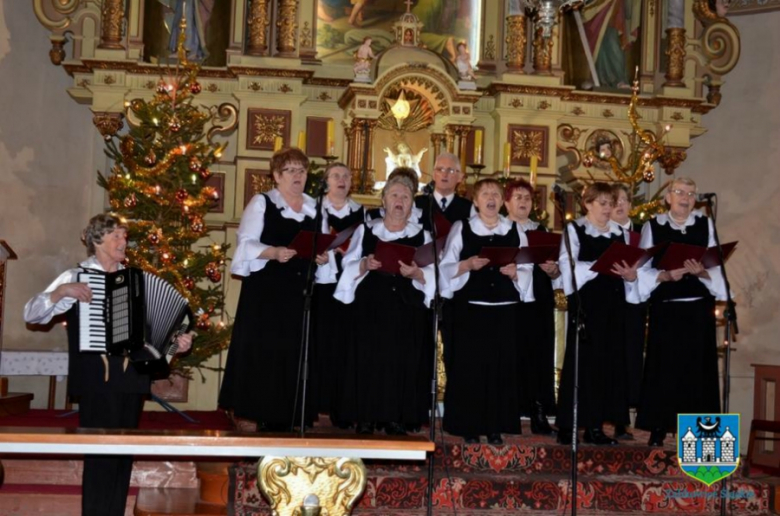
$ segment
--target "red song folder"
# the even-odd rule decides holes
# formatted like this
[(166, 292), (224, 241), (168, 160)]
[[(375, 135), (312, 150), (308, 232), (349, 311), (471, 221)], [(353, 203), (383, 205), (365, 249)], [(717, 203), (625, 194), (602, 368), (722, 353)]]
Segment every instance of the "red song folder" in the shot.
[(436, 233), (437, 238), (447, 237), (451, 229), (452, 224), (442, 213), (438, 211), (434, 211), (434, 222)]
[(630, 245), (635, 247), (639, 247), (640, 242), (641, 238), (641, 233), (634, 231), (628, 231), (629, 235), (629, 241)]
[[(317, 250), (316, 255), (320, 255), (327, 251), (335, 249), (345, 243), (352, 235), (359, 224), (356, 224), (334, 235), (320, 233), (317, 238)], [(311, 259), (313, 254), (312, 251), (314, 232), (307, 230), (301, 230), (296, 235), (293, 240), (287, 247), (297, 251), (297, 256), (304, 259)]]
[[(720, 261), (718, 256), (717, 247), (707, 248), (700, 246), (678, 243), (672, 243), (667, 245), (662, 257), (656, 268), (667, 271), (684, 268), (684, 261), (689, 260), (700, 261), (705, 268), (712, 268), (720, 265)], [(722, 245), (725, 260), (728, 259), (735, 249), (737, 241), (727, 243)]]
[(598, 259), (591, 267), (590, 270), (602, 274), (619, 277), (611, 271), (615, 264), (619, 264), (625, 262), (629, 267), (635, 264), (641, 265), (651, 258), (652, 254), (643, 249), (619, 242), (613, 242), (610, 246)]
[(481, 258), (487, 258), (489, 261), (489, 266), (496, 266), (501, 267), (511, 263), (515, 263), (516, 258), (519, 249), (515, 247), (482, 247), (478, 256)]
[(529, 246), (554, 246), (559, 248), (560, 246), (562, 235), (557, 233), (548, 232), (537, 230), (526, 231), (526, 237), (527, 237)]
[[(414, 257), (414, 262), (420, 267), (424, 267), (433, 263), (434, 259), (434, 252), (433, 241), (417, 248)], [(441, 253), (446, 243), (447, 239), (446, 237), (439, 237), (436, 242), (436, 250)]]
[(410, 266), (414, 260), (417, 249), (416, 247), (378, 240), (373, 257), (382, 264), (379, 270), (388, 273), (398, 275), (400, 274), (400, 266), (399, 261)]
[(521, 247), (516, 254), (515, 261), (518, 264), (526, 264), (530, 263), (535, 264), (542, 264), (551, 261), (558, 261), (559, 251), (560, 247), (557, 245), (534, 245), (536, 246)]

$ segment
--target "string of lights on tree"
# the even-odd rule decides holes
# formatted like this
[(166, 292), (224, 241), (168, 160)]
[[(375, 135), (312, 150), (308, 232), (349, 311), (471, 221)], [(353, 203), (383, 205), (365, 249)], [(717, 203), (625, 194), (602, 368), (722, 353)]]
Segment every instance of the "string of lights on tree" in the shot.
[(171, 370), (190, 378), (193, 369), (201, 369), (211, 356), (227, 348), (231, 332), (230, 325), (224, 322), (224, 295), (221, 282), (224, 274), (227, 246), (208, 242), (209, 230), (204, 220), (209, 210), (218, 200), (218, 192), (206, 183), (212, 174), (210, 168), (221, 156), (224, 148), (205, 139), (204, 128), (212, 115), (193, 104), (194, 97), (202, 90), (197, 78), (199, 66), (188, 62), (183, 39), (187, 23), (182, 19), (178, 49), (178, 65), (174, 68), (166, 68), (151, 100), (135, 99), (124, 103), (130, 130), (124, 135), (106, 136), (106, 154), (115, 161), (109, 175), (98, 174), (98, 183), (107, 190), (111, 208), (128, 223), (127, 261), (129, 265), (157, 274), (177, 288), (188, 300), (196, 316), (196, 335), (190, 354), (176, 358)]

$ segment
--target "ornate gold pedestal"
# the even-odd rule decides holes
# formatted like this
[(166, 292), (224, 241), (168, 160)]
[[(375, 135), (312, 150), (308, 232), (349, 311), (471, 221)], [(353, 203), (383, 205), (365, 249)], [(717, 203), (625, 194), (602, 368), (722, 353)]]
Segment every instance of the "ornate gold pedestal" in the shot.
[(365, 466), (360, 459), (344, 458), (298, 457), (279, 457), (265, 456), (258, 465), (258, 483), (261, 491), (267, 497), (276, 516), (304, 516), (305, 512), (302, 508), (304, 499), (312, 493), (318, 497), (322, 516), (345, 516), (350, 514), (355, 504), (364, 491), (367, 479)]
[(685, 45), (686, 43), (686, 32), (685, 28), (669, 28), (666, 30), (667, 36), (667, 48), (665, 53), (668, 59), (664, 86), (677, 87), (686, 87), (683, 80), (684, 74), (684, 63), (686, 55)]
[(507, 69), (512, 73), (523, 73), (526, 57), (527, 29), (526, 17), (523, 15), (513, 15), (507, 17), (507, 35), (506, 39), (507, 49)]

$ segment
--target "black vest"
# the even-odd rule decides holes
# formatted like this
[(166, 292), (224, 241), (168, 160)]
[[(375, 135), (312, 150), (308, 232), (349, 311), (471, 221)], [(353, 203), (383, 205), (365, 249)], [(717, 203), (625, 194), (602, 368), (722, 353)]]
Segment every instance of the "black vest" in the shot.
[[(648, 222), (651, 228), (654, 246), (668, 242), (689, 244), (707, 248), (709, 241), (709, 226), (707, 216), (695, 217), (695, 223), (691, 226), (686, 227), (684, 235), (680, 230), (672, 229), (670, 221), (663, 225), (658, 223), (655, 217)], [(687, 274), (677, 282), (672, 281), (660, 283), (651, 294), (651, 300), (662, 300), (707, 297), (711, 295), (706, 286), (696, 277)], [(653, 266), (656, 267), (662, 256), (658, 256), (653, 259)]]
[[(267, 245), (277, 247), (288, 247), (300, 230), (316, 231), (315, 229), (321, 232), (319, 228), (315, 228), (315, 219), (306, 215), (303, 221), (299, 222), (294, 219), (282, 217), (282, 210), (274, 204), (267, 194), (262, 194), (266, 201), (266, 207), (264, 215), (264, 226), (260, 238), (260, 242)], [(309, 262), (296, 256), (288, 262), (283, 263), (275, 260), (270, 260), (262, 270), (271, 273), (276, 270), (283, 270), (293, 273), (292, 269), (299, 273), (304, 273)]]
[[(404, 304), (422, 306), (424, 302), (424, 294), (413, 286), (412, 279), (397, 275), (376, 271), (370, 271), (362, 282), (358, 285), (358, 290), (369, 289), (379, 292), (384, 296), (393, 296), (399, 298)], [(365, 224), (362, 242), (362, 258), (374, 253), (379, 239), (371, 230), (369, 226)], [(394, 244), (421, 247), (425, 242), (424, 230), (420, 230), (418, 234), (410, 237), (405, 237), (390, 242)]]
[[(461, 301), (477, 301), (489, 303), (512, 302), (519, 302), (519, 294), (511, 279), (500, 272), (501, 265), (488, 265), (477, 271), (470, 271), (468, 280), (465, 285), (454, 294), (454, 299)], [(478, 254), (483, 247), (510, 247), (519, 248), (520, 241), (515, 222), (505, 235), (497, 235), (479, 236), (474, 233), (468, 221), (464, 221), (462, 228), (462, 234), (463, 246), (459, 258), (462, 261)]]
[[(580, 247), (577, 258), (578, 261), (589, 262), (595, 261), (610, 247), (613, 242), (625, 243), (625, 238), (622, 231), (619, 235), (608, 233), (603, 236), (595, 237), (587, 234), (584, 226), (580, 226), (577, 222), (572, 223), (578, 236)], [(596, 278), (588, 282), (584, 285), (577, 285), (582, 289), (586, 288), (605, 289), (615, 291), (619, 291), (624, 294), (624, 289), (623, 280), (609, 275), (599, 274)]]
[(363, 206), (360, 206), (356, 211), (352, 211), (343, 218), (339, 218), (328, 212), (327, 214), (328, 226), (336, 232), (342, 231), (356, 224), (364, 221), (365, 216)]
[[(555, 298), (552, 286), (552, 280), (548, 274), (538, 265), (534, 265), (533, 270), (533, 289), (535, 302), (543, 306), (551, 308), (555, 306)], [(535, 230), (527, 230), (530, 231), (535, 231), (550, 232), (544, 225), (540, 224)]]
[[(472, 202), (465, 198), (455, 195), (443, 212), (440, 204), (433, 199), (434, 210), (439, 213), (442, 213), (449, 222), (453, 223), (457, 221), (462, 221), (467, 222), (471, 215)], [(420, 195), (415, 198), (415, 206), (422, 210), (422, 216), (420, 222), (425, 230), (430, 231), (430, 203), (428, 195)]]

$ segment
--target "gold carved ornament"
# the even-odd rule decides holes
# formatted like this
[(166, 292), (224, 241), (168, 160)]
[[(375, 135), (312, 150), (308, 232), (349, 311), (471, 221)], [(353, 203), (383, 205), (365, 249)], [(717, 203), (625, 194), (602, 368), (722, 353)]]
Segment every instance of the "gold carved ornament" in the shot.
[[(61, 30), (67, 28), (70, 24), (71, 20), (69, 15), (75, 12), (79, 7), (81, 0), (33, 0), (33, 6), (34, 12), (40, 23), (50, 30)], [(50, 9), (63, 17), (60, 19), (53, 19), (48, 16)]]
[(298, 26), (296, 22), (297, 18), (298, 0), (280, 0), (279, 9), (279, 17), (276, 23), (278, 30), (277, 47), (280, 53), (287, 56), (292, 56), (296, 49), (296, 33)]
[(212, 106), (210, 109), (211, 117), (213, 124), (207, 133), (207, 140), (210, 144), (214, 144), (213, 139), (216, 134), (228, 134), (237, 128), (238, 124), (238, 112), (236, 107), (229, 103), (223, 103), (217, 107)]
[(529, 159), (533, 156), (540, 158), (543, 154), (544, 134), (540, 131), (520, 131), (514, 130), (512, 136), (512, 161)]
[(507, 67), (517, 73), (522, 73), (525, 64), (526, 56), (527, 30), (526, 15), (519, 14), (513, 15), (507, 17), (507, 30), (508, 34), (505, 40), (507, 47)]
[(266, 456), (258, 464), (258, 484), (261, 491), (269, 501), (276, 516), (302, 516), (301, 507), (305, 498), (312, 493), (318, 496), (321, 509), (320, 516), (337, 516), (348, 515), (364, 491), (367, 480), (366, 468), (360, 459), (347, 458), (297, 457), (280, 457)]
[(686, 42), (686, 30), (683, 28), (669, 28), (666, 30), (667, 36), (667, 47), (665, 54), (667, 57), (667, 71), (665, 77), (666, 81), (664, 86), (680, 87), (684, 87), (685, 83), (683, 82), (684, 72), (684, 65), (686, 54), (685, 46)]
[(483, 56), (485, 60), (491, 61), (495, 60), (496, 47), (494, 38), (493, 34), (489, 35), (483, 52)]
[(270, 115), (254, 114), (253, 126), (255, 130), (252, 141), (252, 145), (260, 145), (268, 143), (273, 144), (276, 137), (283, 134), (285, 129), (285, 117), (280, 115)]
[(540, 26), (536, 31), (535, 37), (533, 43), (534, 52), (533, 53), (533, 63), (534, 73), (538, 75), (551, 75), (552, 52), (553, 42), (553, 38), (545, 38), (543, 35), (543, 30)]
[(251, 55), (264, 55), (267, 49), (267, 28), (270, 23), (268, 15), (268, 0), (252, 0), (248, 23), (249, 42), (247, 48), (247, 53)]
[(110, 49), (124, 49), (122, 42), (122, 22), (124, 15), (124, 0), (103, 0), (101, 11), (101, 42), (97, 48)]

